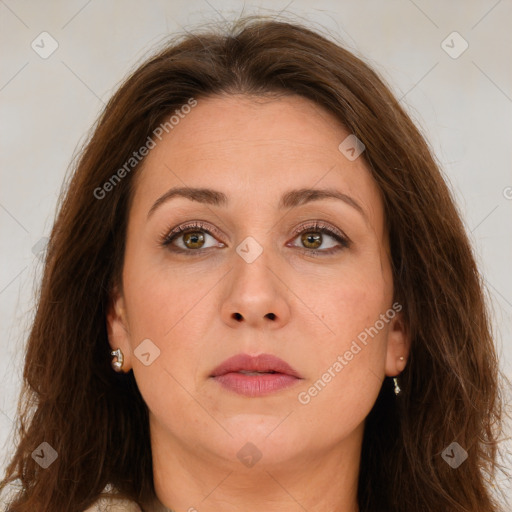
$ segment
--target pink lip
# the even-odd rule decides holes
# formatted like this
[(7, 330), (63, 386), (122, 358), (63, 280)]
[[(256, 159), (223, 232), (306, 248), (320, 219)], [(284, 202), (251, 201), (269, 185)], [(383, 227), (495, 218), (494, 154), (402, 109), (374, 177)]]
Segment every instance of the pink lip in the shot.
[[(257, 356), (251, 356), (247, 354), (239, 354), (228, 359), (214, 369), (210, 377), (215, 379), (219, 384), (232, 391), (242, 395), (254, 397), (266, 395), (279, 390), (283, 389), (292, 385), (302, 378), (293, 368), (284, 361), (270, 354), (261, 354)], [(248, 375), (240, 372), (266, 372), (259, 375)]]

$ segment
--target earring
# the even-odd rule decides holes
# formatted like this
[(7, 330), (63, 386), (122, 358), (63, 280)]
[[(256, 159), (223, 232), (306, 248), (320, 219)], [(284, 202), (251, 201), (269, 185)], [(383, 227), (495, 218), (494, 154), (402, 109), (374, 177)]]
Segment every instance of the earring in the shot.
[(121, 372), (124, 361), (124, 357), (122, 352), (121, 349), (115, 349), (117, 350), (111, 351), (111, 356), (117, 358), (117, 360), (111, 362), (113, 369), (117, 372)]
[[(401, 389), (398, 383), (398, 378), (396, 377), (393, 378), (394, 385), (394, 389), (395, 395), (399, 395), (401, 393)], [(402, 363), (404, 360), (404, 356), (400, 356), (399, 359)]]
[(393, 379), (394, 385), (394, 389), (395, 395), (399, 395), (401, 392), (401, 388), (399, 386), (397, 377), (394, 377)]

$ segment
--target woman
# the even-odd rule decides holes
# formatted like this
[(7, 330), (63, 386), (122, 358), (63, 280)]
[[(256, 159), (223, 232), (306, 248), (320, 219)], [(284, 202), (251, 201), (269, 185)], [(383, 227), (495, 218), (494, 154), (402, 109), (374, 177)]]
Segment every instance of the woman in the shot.
[(51, 236), (38, 307), (26, 354), (24, 408), (20, 417), (20, 440), (2, 485), (19, 480), (20, 488), (7, 510), (14, 512), (41, 510), (80, 511), (115, 506), (120, 510), (419, 512), (499, 510), (491, 493), (501, 416), (497, 361), (480, 276), (455, 204), (424, 139), (377, 74), (347, 50), (304, 27), (284, 22), (242, 19), (227, 34), (195, 33), (173, 42), (134, 72), (109, 102), (79, 160)]

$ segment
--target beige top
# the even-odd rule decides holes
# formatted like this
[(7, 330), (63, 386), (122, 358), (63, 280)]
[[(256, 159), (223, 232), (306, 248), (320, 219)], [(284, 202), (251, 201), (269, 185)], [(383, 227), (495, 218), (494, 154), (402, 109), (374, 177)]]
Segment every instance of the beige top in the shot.
[(101, 498), (96, 501), (93, 505), (83, 512), (141, 512), (140, 508), (135, 502), (124, 499), (113, 497), (107, 498)]

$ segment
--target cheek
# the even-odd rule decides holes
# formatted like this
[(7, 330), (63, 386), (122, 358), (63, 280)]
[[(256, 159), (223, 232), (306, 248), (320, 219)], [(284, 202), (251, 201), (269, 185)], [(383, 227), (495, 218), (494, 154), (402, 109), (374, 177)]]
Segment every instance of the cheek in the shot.
[[(327, 282), (314, 295), (316, 305), (315, 309), (326, 328), (322, 328), (323, 336), (308, 355), (310, 372), (298, 396), (298, 401), (304, 409), (302, 413), (314, 422), (324, 420), (341, 421), (349, 429), (363, 421), (373, 405), (381, 387), (386, 355), (386, 338), (392, 316), (387, 314), (391, 299), (391, 292), (380, 266), (374, 264), (360, 267), (353, 266), (350, 273), (336, 280)], [(311, 316), (309, 332), (313, 332), (313, 325), (321, 326), (317, 319)]]
[[(329, 387), (351, 389), (357, 394), (368, 387), (365, 383), (370, 378), (375, 386), (380, 387), (379, 377), (383, 371), (386, 353), (386, 340), (390, 318), (386, 317), (387, 305), (385, 293), (379, 292), (377, 284), (373, 289), (361, 283), (357, 285), (343, 284), (333, 289), (327, 294), (321, 305), (322, 312), (320, 316), (327, 327), (320, 343), (316, 343), (313, 352), (311, 353), (313, 374), (316, 379), (320, 378), (329, 383)], [(309, 321), (314, 324), (315, 318)], [(383, 314), (386, 321), (381, 319)], [(310, 332), (314, 331), (311, 325)]]
[[(129, 321), (133, 373), (140, 392), (151, 413), (159, 420), (168, 419), (171, 411), (174, 417), (189, 417), (190, 411), (196, 407), (192, 396), (195, 392), (191, 375), (195, 374), (201, 355), (200, 343), (201, 337), (192, 334), (202, 313), (200, 299), (203, 294), (195, 289), (192, 281), (174, 276), (151, 267), (152, 270), (133, 277), (126, 288), (127, 310)], [(148, 339), (157, 347), (158, 355), (151, 364), (146, 366), (137, 356), (141, 341)]]
[(176, 332), (194, 316), (196, 310), (202, 310), (207, 302), (203, 300), (206, 293), (215, 283), (215, 277), (212, 272), (204, 275), (182, 266), (177, 268), (167, 262), (148, 258), (143, 254), (135, 254), (126, 262), (124, 275), (125, 291), (130, 329), (133, 340), (141, 336), (152, 338), (162, 343), (162, 349), (176, 338)]
[[(380, 259), (372, 255), (357, 255), (349, 260), (346, 265), (338, 272), (323, 276), (312, 289), (309, 299), (314, 305), (312, 309), (318, 313), (316, 320), (320, 319), (325, 323), (325, 333), (332, 341), (339, 349), (366, 328), (370, 327), (390, 305), (392, 296), (392, 289), (385, 273), (382, 269)], [(315, 320), (311, 314), (310, 323)]]

